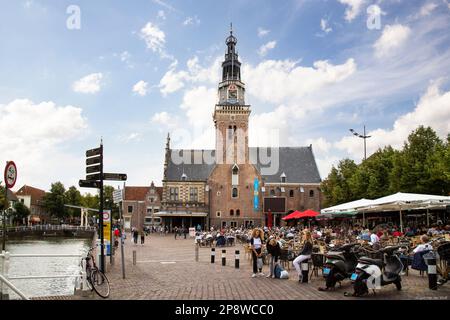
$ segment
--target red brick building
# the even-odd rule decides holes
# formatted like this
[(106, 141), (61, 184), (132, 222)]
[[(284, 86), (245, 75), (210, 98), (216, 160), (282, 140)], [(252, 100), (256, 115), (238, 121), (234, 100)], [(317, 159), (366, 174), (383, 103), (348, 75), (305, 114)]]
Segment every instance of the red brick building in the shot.
[(152, 181), (151, 186), (126, 186), (123, 191), (122, 212), (124, 220), (124, 226), (127, 231), (134, 227), (141, 231), (144, 226), (159, 226), (161, 223), (161, 218), (156, 215), (161, 209), (162, 187), (156, 187)]
[(245, 103), (245, 84), (241, 81), (240, 64), (236, 48), (237, 40), (230, 30), (230, 35), (226, 40), (227, 50), (222, 67), (222, 79), (218, 87), (218, 101), (213, 111), (213, 119), (216, 130), (216, 143), (215, 150), (170, 150), (170, 137), (167, 139), (163, 181), (162, 210), (159, 214), (163, 219), (163, 223), (172, 226), (195, 226), (199, 224), (204, 228), (249, 225), (260, 226), (268, 224), (267, 215), (269, 209), (273, 215), (275, 224), (281, 224), (281, 217), (295, 210), (311, 209), (320, 211), (322, 198), (319, 188), (321, 181), (311, 145), (307, 147), (251, 148), (248, 144), (248, 135), (251, 106)]
[(23, 185), (16, 193), (18, 200), (24, 204), (30, 211), (30, 215), (28, 219), (28, 224), (36, 224), (40, 223), (45, 224), (49, 220), (49, 216), (44, 207), (43, 200), (46, 193), (45, 191), (31, 186)]

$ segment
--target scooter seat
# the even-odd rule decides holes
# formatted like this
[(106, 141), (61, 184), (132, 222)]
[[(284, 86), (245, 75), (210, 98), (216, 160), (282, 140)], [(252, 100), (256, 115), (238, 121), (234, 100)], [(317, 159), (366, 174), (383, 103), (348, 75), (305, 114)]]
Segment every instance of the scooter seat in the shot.
[(336, 251), (334, 252), (330, 252), (326, 254), (326, 258), (328, 259), (339, 260), (344, 260), (344, 258), (342, 254), (342, 252), (338, 252)]
[(366, 257), (363, 257), (358, 260), (361, 262), (367, 264), (374, 264), (381, 268), (383, 267), (383, 261), (379, 259), (374, 259)]

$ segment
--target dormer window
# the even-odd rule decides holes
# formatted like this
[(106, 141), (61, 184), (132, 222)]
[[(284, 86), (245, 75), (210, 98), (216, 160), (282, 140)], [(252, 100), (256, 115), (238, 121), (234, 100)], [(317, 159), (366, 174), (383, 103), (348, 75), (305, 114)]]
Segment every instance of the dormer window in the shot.
[(182, 182), (183, 181), (187, 181), (187, 176), (184, 172), (181, 177)]
[(283, 172), (280, 177), (281, 181), (281, 183), (286, 183), (286, 174)]

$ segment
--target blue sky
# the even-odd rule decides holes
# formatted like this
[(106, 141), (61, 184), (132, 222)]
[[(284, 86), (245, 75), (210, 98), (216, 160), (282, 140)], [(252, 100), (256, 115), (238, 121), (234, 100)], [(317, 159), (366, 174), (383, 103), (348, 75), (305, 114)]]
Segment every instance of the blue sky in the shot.
[[(171, 131), (174, 147), (212, 148), (214, 144), (212, 116), (223, 55), (230, 22), (238, 39), (238, 51), (243, 64), (242, 77), (247, 87), (247, 103), (251, 104), (250, 141), (252, 145), (276, 144), (295, 147), (312, 144), (323, 179), (340, 158), (349, 157), (359, 162), (363, 154), (362, 141), (349, 134), (349, 127), (361, 132), (364, 123), (373, 138), (368, 140), (368, 154), (387, 144), (400, 147), (409, 132), (421, 124), (430, 125), (444, 138), (450, 130), (450, 4), (449, 0), (357, 0), (219, 1), (194, 0), (88, 1), (0, 0), (0, 8), (0, 161), (15, 160), (19, 171), (17, 187), (26, 184), (48, 189), (51, 182), (61, 180), (66, 186), (75, 185), (84, 174), (84, 150), (97, 146), (102, 136), (105, 148), (105, 171), (128, 173), (128, 185), (147, 185), (153, 180), (159, 185), (162, 177), (165, 136)], [(67, 21), (73, 14), (66, 9), (75, 4), (80, 10), (80, 29), (67, 29)], [(367, 21), (374, 17), (380, 17), (378, 26), (368, 28)], [(280, 137), (275, 143), (270, 139)]]

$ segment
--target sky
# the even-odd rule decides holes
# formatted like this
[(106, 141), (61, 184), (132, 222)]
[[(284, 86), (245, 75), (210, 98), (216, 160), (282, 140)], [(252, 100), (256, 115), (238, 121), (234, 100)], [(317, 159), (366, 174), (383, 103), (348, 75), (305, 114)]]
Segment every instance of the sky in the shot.
[(85, 151), (98, 146), (103, 138), (106, 172), (128, 173), (127, 185), (161, 185), (166, 137), (170, 132), (172, 148), (213, 148), (215, 139), (212, 115), (217, 98), (217, 87), (231, 22), (238, 41), (237, 48), (242, 66), (242, 80), (246, 85), (246, 103), (251, 105), (250, 146), (312, 146), (322, 179), (326, 178), (332, 166), (347, 156), (359, 163), (363, 156), (363, 141), (349, 133), (350, 128), (361, 133), (366, 125), (368, 155), (387, 144), (400, 149), (409, 133), (420, 125), (431, 126), (442, 139), (450, 132), (450, 0), (296, 0), (276, 1), (140, 0), (132, 1), (106, 0), (88, 1), (0, 0), (0, 164), (12, 159), (19, 169), (15, 191), (25, 184), (48, 190), (52, 182), (61, 181), (67, 188), (85, 177)]

